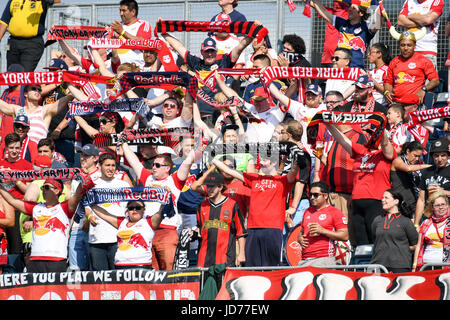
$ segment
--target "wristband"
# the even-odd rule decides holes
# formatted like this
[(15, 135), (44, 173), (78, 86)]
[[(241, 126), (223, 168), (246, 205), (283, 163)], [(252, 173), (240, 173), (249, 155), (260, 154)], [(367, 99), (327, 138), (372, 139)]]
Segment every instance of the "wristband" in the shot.
[(120, 37), (124, 37), (123, 36), (126, 31), (124, 28), (123, 30), (120, 34)]
[(415, 226), (416, 228), (420, 226), (419, 224), (414, 224), (414, 228)]
[(384, 95), (385, 95), (390, 92), (389, 90), (385, 90), (383, 94)]

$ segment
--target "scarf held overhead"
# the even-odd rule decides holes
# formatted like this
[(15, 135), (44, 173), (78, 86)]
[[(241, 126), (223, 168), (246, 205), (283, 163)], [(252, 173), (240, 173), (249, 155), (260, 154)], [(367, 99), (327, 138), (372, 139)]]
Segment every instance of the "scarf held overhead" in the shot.
[(50, 84), (58, 84), (65, 82), (75, 83), (79, 81), (90, 81), (98, 83), (108, 84), (112, 84), (115, 78), (103, 76), (84, 73), (72, 71), (54, 71), (52, 72), (38, 72), (0, 73), (0, 85), (11, 86), (19, 85)]
[(178, 86), (185, 86), (194, 99), (196, 97), (197, 87), (197, 80), (186, 72), (136, 72), (134, 73), (124, 73), (121, 78), (119, 78), (114, 87), (113, 92), (109, 98), (112, 101), (118, 98), (120, 95), (125, 93), (135, 87), (156, 87), (171, 90)]
[(26, 182), (37, 180), (53, 179), (60, 180), (72, 180), (82, 176), (83, 174), (80, 168), (61, 168), (59, 169), (54, 169), (32, 170), (18, 170), (4, 171), (0, 171), (0, 182), (15, 182), (19, 181)]
[(157, 39), (158, 40), (142, 39), (123, 39), (101, 38), (91, 38), (87, 46), (88, 48), (95, 49), (126, 49), (148, 51), (153, 51), (157, 52), (159, 59), (163, 65), (165, 71), (177, 71), (179, 70), (170, 51), (164, 41)]
[(144, 98), (129, 98), (125, 99), (119, 99), (114, 101), (109, 104), (105, 102), (100, 100), (92, 101), (75, 101), (69, 102), (69, 110), (68, 117), (79, 116), (100, 113), (108, 111), (113, 112), (139, 112), (146, 104)]
[(177, 32), (224, 32), (238, 34), (245, 34), (252, 38), (256, 38), (258, 43), (268, 34), (268, 29), (251, 21), (236, 21), (232, 22), (228, 21), (190, 21), (176, 20), (164, 21), (162, 20), (157, 22), (154, 31), (155, 37), (158, 37), (158, 33)]
[(47, 36), (47, 40), (44, 47), (46, 47), (54, 43), (58, 40), (88, 40), (93, 37), (96, 38), (112, 38), (113, 33), (109, 31), (107, 27), (89, 26), (77, 26), (57, 25), (53, 25), (49, 30)]
[(375, 127), (366, 146), (373, 149), (378, 148), (387, 123), (386, 117), (383, 113), (375, 112), (360, 113), (346, 112), (320, 111), (313, 118), (308, 125), (307, 130), (307, 134), (308, 144), (315, 145), (318, 132), (318, 127), (320, 123), (339, 124), (370, 124)]
[(142, 201), (157, 202), (163, 204), (168, 204), (171, 194), (165, 188), (159, 187), (127, 187), (123, 188), (95, 188), (86, 192), (83, 198), (82, 206), (89, 206), (95, 204), (108, 203), (132, 201)]

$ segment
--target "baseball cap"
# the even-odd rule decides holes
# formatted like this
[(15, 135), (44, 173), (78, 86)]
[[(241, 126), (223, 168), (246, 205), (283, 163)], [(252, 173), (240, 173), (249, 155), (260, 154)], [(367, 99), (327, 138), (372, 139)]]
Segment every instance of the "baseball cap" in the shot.
[(81, 148), (77, 148), (77, 152), (85, 154), (89, 156), (99, 156), (99, 151), (97, 147), (95, 145), (91, 144), (86, 144)]
[(367, 75), (362, 75), (364, 76), (360, 76), (354, 84), (358, 87), (363, 89), (368, 88), (372, 88), (374, 87), (374, 83), (372, 79)]
[(430, 154), (432, 154), (438, 152), (449, 152), (449, 140), (445, 137), (443, 137), (433, 142), (430, 149)]
[(213, 50), (217, 51), (216, 41), (213, 38), (209, 37), (203, 41), (203, 42), (201, 46), (201, 50), (204, 51), (212, 49)]
[(253, 94), (252, 99), (258, 101), (264, 100), (264, 99), (268, 98), (268, 93), (266, 92), (262, 86), (261, 86), (257, 88), (256, 88)]
[(215, 172), (211, 172), (206, 178), (204, 184), (208, 186), (215, 186), (220, 184), (224, 184), (224, 178), (222, 174)]
[(221, 130), (222, 136), (226, 131), (227, 130), (238, 130), (239, 128), (239, 126), (235, 124), (227, 124), (223, 126), (222, 126)]
[(30, 123), (28, 117), (25, 115), (21, 114), (21, 115), (16, 116), (16, 118), (15, 118), (13, 123), (18, 123), (28, 127), (30, 126)]
[(49, 67), (45, 67), (44, 69), (53, 70), (67, 70), (69, 69), (68, 66), (64, 60), (60, 59), (52, 59), (50, 62), (50, 63)]
[(37, 155), (33, 162), (34, 166), (35, 165), (42, 168), (51, 168), (52, 162), (52, 161), (49, 156), (45, 155)]
[(12, 73), (21, 72), (25, 72), (25, 71), (24, 67), (20, 64), (12, 64), (8, 67), (7, 72)]
[(318, 95), (322, 94), (322, 91), (319, 85), (315, 84), (309, 84), (306, 88), (305, 93), (307, 92), (311, 92), (316, 95)]
[(57, 188), (59, 191), (60, 192), (64, 191), (63, 190), (63, 186), (61, 182), (55, 179), (46, 179), (44, 183), (45, 184), (50, 184)]
[(216, 16), (215, 21), (227, 21), (231, 22), (231, 19), (229, 15), (225, 13), (221, 13)]

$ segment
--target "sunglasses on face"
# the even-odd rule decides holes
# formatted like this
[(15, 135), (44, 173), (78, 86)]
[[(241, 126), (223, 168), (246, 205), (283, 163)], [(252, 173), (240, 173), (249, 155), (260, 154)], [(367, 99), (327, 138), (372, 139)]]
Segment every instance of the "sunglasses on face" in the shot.
[(331, 59), (333, 61), (339, 61), (341, 59), (346, 59), (348, 58), (343, 58), (336, 56), (332, 56)]
[(310, 198), (317, 198), (322, 195), (326, 194), (324, 193), (310, 193)]
[(30, 91), (38, 91), (40, 93), (42, 92), (42, 88), (38, 86), (31, 86), (29, 90)]
[(163, 107), (166, 108), (177, 108), (177, 105), (173, 104), (164, 104)]
[(135, 211), (139, 210), (142, 210), (144, 207), (140, 205), (135, 205), (137, 206), (130, 206), (126, 209), (129, 211), (132, 211), (137, 210)]
[(169, 166), (164, 164), (158, 163), (153, 163), (153, 167), (159, 168), (163, 166)]
[(29, 128), (30, 127), (20, 124), (16, 123), (15, 125), (14, 123), (14, 127), (17, 129), (20, 129), (25, 130)]
[(40, 188), (43, 190), (44, 190), (48, 191), (52, 189), (56, 189), (56, 187), (49, 185), (44, 185)]
[(105, 125), (110, 122), (113, 122), (111, 120), (105, 119), (100, 119), (100, 124)]

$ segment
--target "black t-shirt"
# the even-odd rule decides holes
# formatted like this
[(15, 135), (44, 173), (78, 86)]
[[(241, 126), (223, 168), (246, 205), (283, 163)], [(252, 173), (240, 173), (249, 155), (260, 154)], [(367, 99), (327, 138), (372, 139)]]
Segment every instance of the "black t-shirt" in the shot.
[(423, 169), (419, 187), (420, 189), (425, 191), (426, 200), (428, 197), (428, 186), (431, 184), (436, 184), (440, 187), (447, 191), (450, 190), (450, 164), (445, 167), (441, 168), (437, 168), (434, 166), (424, 169)]

